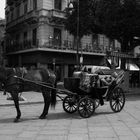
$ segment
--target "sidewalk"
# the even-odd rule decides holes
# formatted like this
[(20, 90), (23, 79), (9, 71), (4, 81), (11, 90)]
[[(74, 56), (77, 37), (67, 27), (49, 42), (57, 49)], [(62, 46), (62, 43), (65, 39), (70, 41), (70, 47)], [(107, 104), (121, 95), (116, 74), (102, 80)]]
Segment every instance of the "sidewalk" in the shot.
[[(49, 113), (46, 118), (47, 119), (42, 120), (38, 119), (39, 116), (42, 112), (43, 108), (43, 104), (22, 105), (21, 108), (22, 115), (19, 123), (13, 123), (13, 120), (16, 114), (14, 107), (6, 107), (4, 106), (0, 107), (0, 140), (60, 140), (116, 140), (140, 140), (140, 96), (129, 96), (127, 101), (122, 111), (118, 113), (114, 113), (111, 109), (109, 103), (107, 103), (103, 106), (100, 106), (96, 109), (94, 114), (89, 118), (81, 118), (78, 112), (71, 114), (66, 113), (63, 109), (61, 101), (57, 103), (55, 110), (49, 108)], [(36, 96), (41, 97), (39, 94), (32, 92), (29, 94), (25, 92), (24, 97), (30, 95), (30, 97)], [(0, 96), (4, 96), (1, 93)]]
[[(32, 104), (43, 103), (43, 100), (42, 93), (35, 92), (31, 91), (32, 92), (23, 92), (22, 95), (25, 99), (25, 101), (20, 101), (20, 104)], [(7, 95), (3, 95), (3, 93), (4, 92), (0, 91), (0, 106), (9, 106), (14, 105), (14, 104), (13, 100), (7, 100)]]
[[(23, 92), (22, 95), (26, 100), (24, 101), (20, 101), (20, 105), (32, 104), (36, 104), (43, 103), (43, 100), (42, 93), (30, 91), (31, 92)], [(13, 106), (14, 104), (12, 100), (7, 100), (7, 95), (3, 95), (3, 93), (4, 92), (0, 91), (0, 106)], [(138, 95), (140, 95), (140, 88), (130, 88), (128, 92), (125, 93), (126, 97), (128, 96), (132, 96), (135, 95), (133, 96)], [(60, 100), (58, 97), (57, 100)], [(64, 94), (63, 96), (65, 96)]]
[(138, 88), (139, 87), (135, 88), (129, 88), (128, 93), (126, 94), (131, 95), (140, 95), (140, 87)]

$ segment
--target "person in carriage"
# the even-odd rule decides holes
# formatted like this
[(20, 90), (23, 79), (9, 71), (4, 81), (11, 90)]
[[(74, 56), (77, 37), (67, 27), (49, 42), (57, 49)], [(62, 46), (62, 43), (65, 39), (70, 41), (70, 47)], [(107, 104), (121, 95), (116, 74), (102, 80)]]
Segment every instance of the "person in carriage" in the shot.
[[(78, 71), (74, 72), (73, 77), (77, 78), (76, 77), (80, 78), (80, 83), (79, 88), (81, 91), (82, 92), (83, 90), (83, 93), (94, 93), (95, 91), (94, 89), (98, 87), (99, 75), (96, 73), (92, 74), (94, 73), (89, 72), (87, 68), (85, 67), (82, 69), (80, 70), (82, 71)], [(101, 97), (99, 93), (98, 96), (98, 97), (100, 101), (101, 106), (102, 105), (104, 104), (102, 96)]]
[(107, 76), (100, 78), (101, 84), (100, 86), (102, 87), (103, 86), (107, 86), (111, 85), (112, 81), (116, 78), (117, 78), (118, 74), (115, 72), (114, 72), (109, 76)]
[[(71, 92), (69, 96), (68, 94), (64, 99), (63, 104), (63, 109), (68, 113), (73, 113), (77, 111), (78, 111), (81, 117), (87, 118), (91, 116), (94, 112), (97, 107), (104, 104), (104, 100), (107, 101), (109, 101), (110, 106), (113, 112), (119, 112), (123, 109), (125, 102), (125, 95), (121, 86), (119, 85), (122, 84), (124, 75), (124, 71), (122, 71), (118, 72), (117, 70), (110, 75), (110, 77), (106, 77), (107, 75), (104, 74), (106, 73), (101, 74), (101, 73), (89, 72), (88, 69), (85, 68), (85, 69), (78, 71), (76, 71), (74, 72), (72, 77), (65, 78), (64, 81), (64, 86), (67, 90)], [(104, 85), (101, 86), (101, 79), (103, 82), (103, 79), (101, 77), (105, 77), (104, 79), (105, 81)], [(112, 71), (111, 69), (110, 73)]]
[(119, 73), (115, 72), (114, 71), (111, 75), (99, 78), (99, 82), (98, 83), (100, 84), (99, 87), (110, 86), (114, 80), (114, 84), (118, 84), (122, 79), (124, 76), (124, 72), (122, 69)]
[[(99, 92), (102, 92), (102, 90), (98, 90), (98, 89), (102, 89), (101, 88), (106, 91), (107, 88), (109, 92), (110, 91), (122, 80), (122, 79), (124, 75), (124, 71), (120, 71), (119, 73), (115, 72), (114, 72), (110, 75), (108, 76), (100, 77), (99, 73), (97, 73), (95, 72), (94, 74), (89, 72), (86, 67), (80, 72), (80, 86), (79, 88), (88, 93), (89, 92), (93, 93), (96, 92), (100, 102), (100, 105), (104, 105), (104, 101), (102, 95), (103, 94)], [(98, 91), (94, 91), (97, 89)]]

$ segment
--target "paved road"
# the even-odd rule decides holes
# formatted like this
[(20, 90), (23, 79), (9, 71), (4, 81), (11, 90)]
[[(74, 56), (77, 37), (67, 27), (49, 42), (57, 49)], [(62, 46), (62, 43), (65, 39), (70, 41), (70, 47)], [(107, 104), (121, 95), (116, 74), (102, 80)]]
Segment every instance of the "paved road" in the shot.
[(63, 110), (61, 101), (59, 101), (57, 105), (55, 111), (50, 109), (48, 117), (44, 120), (39, 120), (38, 117), (40, 115), (43, 108), (43, 104), (35, 104), (21, 105), (22, 118), (20, 123), (13, 123), (12, 121), (16, 114), (14, 106), (0, 106), (0, 140), (140, 140), (140, 96), (128, 96), (124, 109), (119, 113), (113, 113), (110, 108), (108, 103), (104, 103), (106, 104), (97, 108), (96, 113), (91, 117), (87, 119), (81, 118), (78, 113), (70, 114), (65, 113)]

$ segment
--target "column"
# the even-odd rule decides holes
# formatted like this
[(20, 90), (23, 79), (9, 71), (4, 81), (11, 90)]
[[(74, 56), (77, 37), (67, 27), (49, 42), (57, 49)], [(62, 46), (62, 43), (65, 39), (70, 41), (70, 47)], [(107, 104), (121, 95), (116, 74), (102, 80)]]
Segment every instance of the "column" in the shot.
[(64, 65), (64, 77), (68, 77), (68, 65)]
[(21, 67), (22, 65), (22, 56), (20, 54), (18, 57), (18, 66)]

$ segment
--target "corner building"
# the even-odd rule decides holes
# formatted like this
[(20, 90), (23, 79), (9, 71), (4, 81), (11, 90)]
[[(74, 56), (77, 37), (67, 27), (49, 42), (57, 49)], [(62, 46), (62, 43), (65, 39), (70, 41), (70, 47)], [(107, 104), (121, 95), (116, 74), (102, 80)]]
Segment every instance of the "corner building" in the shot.
[[(8, 66), (13, 66), (13, 67), (17, 66), (36, 67), (50, 67), (55, 68), (55, 70), (59, 76), (59, 80), (63, 80), (64, 76), (71, 76), (72, 73), (76, 64), (76, 60), (77, 50), (74, 44), (75, 40), (73, 36), (69, 34), (69, 32), (64, 29), (65, 9), (70, 1), (66, 0), (7, 0), (6, 3), (5, 13), (6, 15), (6, 54), (8, 61)], [(112, 45), (110, 41), (101, 35), (91, 35), (87, 36), (84, 36), (81, 41), (81, 46), (78, 53), (80, 58), (81, 54), (83, 57), (83, 65), (102, 65), (104, 62), (104, 57), (106, 56), (105, 51), (108, 47)]]

